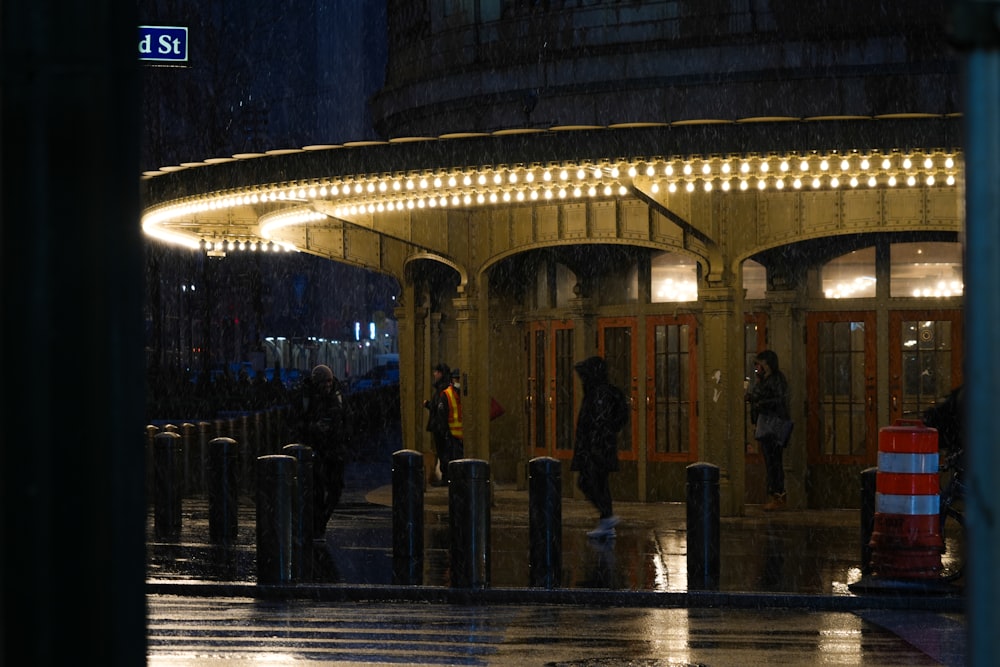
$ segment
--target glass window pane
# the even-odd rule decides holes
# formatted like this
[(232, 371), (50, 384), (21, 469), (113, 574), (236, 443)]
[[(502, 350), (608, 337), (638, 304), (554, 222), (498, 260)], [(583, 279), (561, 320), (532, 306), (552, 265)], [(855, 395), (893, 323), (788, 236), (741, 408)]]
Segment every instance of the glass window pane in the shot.
[(556, 449), (565, 450), (572, 450), (574, 433), (573, 395), (573, 366), (574, 362), (573, 353), (573, 329), (559, 329), (554, 332), (555, 344), (556, 366), (555, 370), (556, 378), (555, 386), (556, 398)]
[(603, 305), (611, 305), (638, 302), (638, 262), (634, 260), (631, 264), (619, 267), (613, 267), (603, 276), (597, 287), (599, 302)]
[(926, 298), (960, 296), (964, 292), (962, 253), (961, 244), (957, 242), (929, 242), (925, 243), (904, 243), (892, 244), (890, 248), (890, 297), (915, 297)]
[(575, 274), (567, 267), (561, 264), (556, 264), (556, 307), (563, 308), (569, 305), (570, 299), (575, 298), (574, 288), (577, 282)]
[(655, 451), (659, 453), (685, 453), (690, 451), (691, 444), (689, 430), (691, 416), (690, 393), (690, 354), (688, 340), (690, 333), (689, 325), (668, 324), (654, 326), (655, 413)]
[(818, 352), (819, 356), (820, 418), (821, 454), (831, 456), (863, 456), (866, 450), (865, 373), (864, 322), (839, 322), (820, 322), (818, 329), (820, 345)]
[(853, 251), (832, 260), (823, 266), (821, 273), (821, 287), (826, 298), (873, 298), (876, 294), (875, 259), (875, 247)]
[(655, 303), (696, 301), (698, 297), (697, 286), (697, 263), (692, 259), (677, 253), (665, 252), (653, 256), (651, 260), (651, 300)]
[(766, 296), (766, 270), (763, 265), (755, 261), (747, 259), (743, 264), (743, 288), (745, 292), (745, 299), (764, 299)]

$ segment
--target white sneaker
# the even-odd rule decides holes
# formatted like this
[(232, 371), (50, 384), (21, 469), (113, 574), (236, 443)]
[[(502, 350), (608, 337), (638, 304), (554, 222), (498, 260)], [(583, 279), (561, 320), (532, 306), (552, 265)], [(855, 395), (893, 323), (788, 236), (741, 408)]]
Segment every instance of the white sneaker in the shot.
[(587, 537), (595, 539), (614, 537), (616, 534), (615, 527), (619, 522), (619, 518), (616, 516), (612, 516), (600, 520), (597, 526), (592, 530), (587, 532)]

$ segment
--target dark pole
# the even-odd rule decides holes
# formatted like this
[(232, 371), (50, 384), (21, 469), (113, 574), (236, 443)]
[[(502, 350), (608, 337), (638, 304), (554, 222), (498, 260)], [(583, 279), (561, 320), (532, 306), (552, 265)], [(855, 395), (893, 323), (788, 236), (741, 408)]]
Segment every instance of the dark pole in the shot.
[(995, 487), (1000, 474), (1000, 456), (995, 445), (1000, 437), (1000, 425), (995, 414), (1000, 395), (1000, 359), (995, 340), (1000, 323), (1000, 242), (1000, 117), (1000, 0), (962, 0), (955, 2), (951, 19), (954, 38), (964, 53), (964, 115), (966, 236), (965, 291), (966, 318), (964, 414), (967, 466), (966, 525), (968, 529), (968, 613), (970, 632), (969, 665), (994, 665), (996, 652), (997, 600), (1000, 595), (1000, 574), (995, 565), (1000, 557), (1000, 528), (996, 520), (1000, 510)]
[(559, 460), (551, 457), (538, 457), (529, 461), (529, 563), (530, 585), (534, 587), (555, 588), (561, 586), (562, 552), (561, 509), (561, 465)]
[(239, 458), (238, 445), (234, 439), (226, 437), (217, 437), (208, 442), (208, 477), (209, 531), (210, 539), (214, 542), (233, 543), (237, 536), (238, 528)]
[(154, 437), (153, 449), (154, 461), (154, 532), (157, 540), (176, 540), (180, 537), (182, 500), (181, 449), (181, 436), (175, 432), (161, 432)]
[(689, 590), (717, 590), (719, 586), (720, 570), (720, 507), (719, 468), (712, 464), (700, 462), (687, 466), (687, 556), (688, 586)]
[(298, 581), (308, 581), (313, 578), (314, 500), (314, 469), (315, 453), (311, 447), (300, 444), (289, 444), (282, 448), (281, 453), (295, 458), (297, 462), (297, 477), (294, 498), (292, 525), (293, 541), (300, 556), (293, 565), (293, 578)]
[(292, 583), (296, 560), (300, 555), (297, 551), (293, 535), (293, 525), (297, 479), (297, 462), (294, 457), (285, 455), (268, 455), (257, 458), (259, 484), (257, 491), (256, 516), (257, 578), (260, 585)]
[(872, 553), (871, 540), (873, 532), (876, 506), (877, 467), (871, 467), (862, 471), (861, 476), (860, 540), (861, 558), (861, 568), (862, 574), (870, 574)]
[[(4, 546), (2, 664), (44, 664), (142, 665), (145, 661), (145, 538), (146, 506), (142, 438), (144, 423), (143, 241), (139, 219), (139, 104), (136, 2), (106, 0), (55, 5), (16, 0), (0, 3), (0, 69), (3, 80), (0, 101), (0, 142), (3, 166), (0, 170), (0, 272), (3, 337), (7, 351), (30, 346), (31, 354), (5, 354), (2, 377), (4, 445), (0, 450), (0, 539)], [(19, 443), (31, 443), (31, 465), (25, 465)], [(67, 619), (72, 619), (72, 640), (67, 640)], [(66, 561), (67, 545), (72, 545), (72, 565)], [(66, 425), (82, 437), (67, 437)]]
[(399, 450), (392, 455), (393, 579), (393, 583), (399, 585), (419, 585), (423, 584), (424, 544), (424, 463), (422, 453), (412, 450)]
[(451, 586), (459, 588), (484, 589), (489, 587), (491, 574), (491, 548), (490, 535), (491, 529), (490, 506), (489, 465), (486, 461), (474, 459), (459, 459), (448, 463), (448, 474)]

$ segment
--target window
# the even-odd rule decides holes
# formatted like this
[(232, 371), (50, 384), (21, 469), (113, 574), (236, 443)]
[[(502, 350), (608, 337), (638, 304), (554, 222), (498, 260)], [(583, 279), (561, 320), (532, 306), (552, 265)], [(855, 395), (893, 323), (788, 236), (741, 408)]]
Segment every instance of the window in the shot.
[(872, 298), (876, 296), (875, 258), (875, 246), (869, 248), (853, 251), (832, 260), (823, 266), (821, 274), (822, 289), (825, 296), (830, 299), (855, 298)]
[(766, 295), (766, 270), (763, 265), (753, 260), (747, 259), (743, 264), (743, 288), (745, 292), (745, 299), (764, 299)]
[(638, 302), (638, 262), (631, 263), (616, 270), (612, 269), (599, 281), (597, 288), (600, 305), (612, 305)]
[(890, 297), (901, 297), (939, 298), (961, 296), (964, 292), (962, 253), (961, 246), (958, 242), (894, 243), (890, 249)]
[(697, 263), (692, 259), (677, 253), (665, 252), (653, 256), (651, 260), (651, 299), (652, 303), (673, 302), (683, 302), (696, 301), (698, 297), (697, 285), (698, 275)]

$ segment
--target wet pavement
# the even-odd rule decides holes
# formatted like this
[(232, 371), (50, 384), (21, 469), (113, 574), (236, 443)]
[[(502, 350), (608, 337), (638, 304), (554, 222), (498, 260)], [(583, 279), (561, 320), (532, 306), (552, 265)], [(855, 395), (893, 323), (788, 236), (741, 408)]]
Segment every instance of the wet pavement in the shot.
[(289, 586), (257, 584), (255, 507), (248, 496), (240, 499), (236, 538), (227, 546), (209, 540), (207, 498), (196, 495), (182, 500), (181, 532), (171, 539), (157, 539), (150, 507), (147, 546), (148, 639), (150, 665), (309, 664), (671, 665), (838, 664), (877, 665), (966, 664), (962, 584), (901, 582), (863, 577), (860, 518), (858, 510), (791, 510), (767, 512), (748, 505), (745, 516), (720, 519), (720, 563), (717, 587), (688, 582), (686, 506), (681, 503), (615, 503), (621, 520), (614, 540), (589, 540), (585, 534), (597, 522), (593, 508), (582, 499), (561, 499), (561, 565), (558, 586), (531, 587), (528, 490), (492, 484), (487, 586), (467, 588), (451, 585), (448, 488), (428, 487), (424, 494), (424, 561), (419, 585), (393, 584), (391, 451), (349, 465), (345, 495), (322, 540), (314, 544), (306, 578)]
[[(767, 512), (751, 504), (743, 517), (721, 517), (719, 528), (720, 561), (716, 591), (734, 593), (763, 593), (852, 597), (872, 579), (863, 577), (860, 514), (855, 510), (790, 510)], [(562, 498), (561, 503), (561, 568), (554, 575), (558, 588), (673, 593), (689, 591), (686, 506), (682, 503), (616, 503), (615, 510), (621, 519), (615, 539), (597, 541), (586, 536), (598, 518), (591, 505), (582, 499)], [(366, 586), (392, 586), (393, 529), (390, 463), (362, 462), (349, 467), (344, 499), (328, 525), (324, 540), (312, 544), (312, 557), (303, 583)], [(256, 551), (256, 510), (249, 497), (240, 500), (236, 538), (226, 545), (209, 540), (208, 499), (196, 496), (182, 500), (181, 532), (170, 540), (156, 539), (152, 509), (148, 516), (147, 581), (159, 585), (192, 581), (250, 584), (257, 582)], [(490, 512), (491, 535), (487, 571), (489, 588), (530, 588), (529, 491), (494, 484)], [(428, 486), (424, 494), (422, 587), (451, 587), (448, 488)], [(933, 584), (936, 597), (961, 598), (962, 581), (947, 585)], [(960, 553), (959, 545), (949, 544), (943, 563)], [(705, 588), (696, 576), (693, 589)]]

